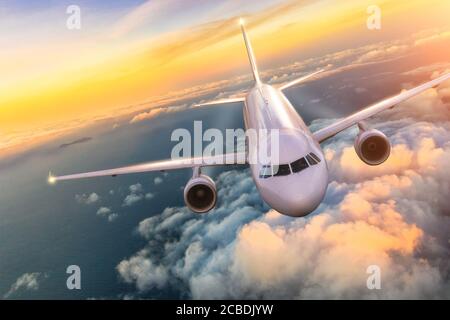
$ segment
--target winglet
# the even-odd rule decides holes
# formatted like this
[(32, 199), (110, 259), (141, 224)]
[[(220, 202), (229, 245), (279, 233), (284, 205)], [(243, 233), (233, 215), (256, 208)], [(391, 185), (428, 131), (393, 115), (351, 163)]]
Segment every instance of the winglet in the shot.
[(244, 39), (250, 64), (251, 64), (253, 76), (256, 83), (259, 84), (261, 83), (255, 57), (253, 51), (251, 44), (246, 32), (243, 18), (240, 18), (239, 22)]

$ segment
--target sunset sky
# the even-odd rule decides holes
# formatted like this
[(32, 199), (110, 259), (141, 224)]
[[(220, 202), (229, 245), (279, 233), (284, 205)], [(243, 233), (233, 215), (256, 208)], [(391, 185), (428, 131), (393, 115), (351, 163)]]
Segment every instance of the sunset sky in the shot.
[[(34, 139), (38, 133), (44, 136), (59, 129), (84, 124), (95, 118), (116, 115), (118, 109), (146, 101), (157, 95), (162, 95), (172, 91), (248, 73), (247, 61), (237, 22), (239, 16), (245, 17), (260, 65), (262, 70), (301, 60), (317, 55), (344, 49), (350, 44), (355, 46), (403, 36), (424, 29), (446, 27), (450, 3), (443, 0), (390, 1), (386, 0), (370, 1), (361, 0), (349, 1), (294, 1), (268, 0), (253, 2), (238, 0), (199, 0), (107, 1), (27, 1), (0, 1), (0, 144), (2, 149)], [(380, 5), (383, 15), (381, 31), (369, 31), (366, 27), (367, 7), (372, 4)], [(81, 30), (66, 29), (67, 7), (76, 3), (81, 9)]]

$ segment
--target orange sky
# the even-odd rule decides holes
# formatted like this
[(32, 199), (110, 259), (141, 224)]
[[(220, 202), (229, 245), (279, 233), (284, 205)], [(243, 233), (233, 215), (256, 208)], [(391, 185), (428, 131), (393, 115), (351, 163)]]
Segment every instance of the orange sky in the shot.
[[(0, 82), (0, 132), (4, 137), (18, 132), (33, 131), (75, 119), (87, 119), (101, 115), (111, 114), (118, 108), (147, 100), (155, 95), (209, 81), (223, 78), (230, 74), (248, 72), (247, 61), (236, 17), (204, 23), (168, 33), (128, 38), (126, 32), (119, 38), (111, 37), (110, 33), (85, 30), (81, 35), (72, 36), (63, 31), (55, 38), (31, 39), (30, 43), (13, 43), (0, 52), (0, 68), (2, 75)], [(374, 36), (364, 27), (367, 16), (365, 10), (369, 4), (377, 3), (381, 6), (385, 23), (380, 33), (389, 34), (389, 28), (400, 28), (418, 31), (422, 21), (434, 22), (436, 27), (441, 27), (448, 17), (450, 2), (443, 0), (421, 1), (366, 1), (319, 1), (315, 2), (291, 1), (266, 9), (245, 19), (258, 60), (262, 66), (271, 66), (271, 61), (277, 61), (302, 47), (321, 46), (321, 38), (348, 33), (347, 37)], [(1, 30), (2, 34), (10, 32), (27, 33), (29, 29)], [(49, 17), (55, 14), (50, 10)]]

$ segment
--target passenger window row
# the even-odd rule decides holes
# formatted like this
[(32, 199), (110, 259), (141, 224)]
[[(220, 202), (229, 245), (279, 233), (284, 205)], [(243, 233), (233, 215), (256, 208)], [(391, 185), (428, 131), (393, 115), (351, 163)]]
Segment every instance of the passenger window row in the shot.
[(273, 176), (286, 176), (292, 173), (296, 173), (301, 171), (309, 167), (317, 164), (321, 161), (319, 157), (313, 153), (309, 153), (306, 157), (301, 158), (289, 164), (275, 165), (264, 165), (261, 169), (259, 177), (264, 179), (269, 178)]

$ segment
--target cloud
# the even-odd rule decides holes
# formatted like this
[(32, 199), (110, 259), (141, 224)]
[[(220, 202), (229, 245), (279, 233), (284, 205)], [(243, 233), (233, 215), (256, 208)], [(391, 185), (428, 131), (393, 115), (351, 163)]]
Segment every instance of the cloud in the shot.
[(12, 295), (18, 292), (29, 291), (35, 291), (39, 289), (39, 287), (41, 280), (47, 276), (41, 273), (37, 272), (33, 273), (26, 273), (20, 276), (16, 281), (11, 287), (9, 291), (4, 295), (4, 298), (8, 298)]
[(410, 48), (408, 45), (394, 45), (390, 46), (385, 46), (379, 49), (375, 49), (368, 52), (362, 55), (358, 58), (356, 62), (359, 63), (364, 63), (370, 61), (372, 62), (384, 59), (388, 56), (392, 56), (397, 55), (404, 54), (408, 52)]
[(127, 195), (124, 200), (123, 205), (124, 206), (131, 206), (140, 201), (143, 199), (143, 195), (141, 194), (136, 194), (132, 193), (132, 194)]
[(149, 110), (150, 111), (140, 113), (134, 116), (130, 121), (130, 123), (134, 123), (143, 121), (155, 118), (163, 114), (178, 112), (187, 109), (187, 105), (183, 105), (179, 106), (165, 107), (160, 107)]
[(100, 200), (100, 196), (94, 192), (88, 195), (87, 194), (75, 195), (75, 200), (76, 198), (77, 202), (88, 205), (95, 203)]
[(137, 184), (131, 185), (130, 184), (129, 189), (131, 193), (142, 193), (143, 189), (142, 185), (139, 183), (135, 183)]
[(116, 38), (121, 37), (151, 21), (157, 19), (160, 14), (169, 8), (178, 1), (174, 0), (150, 0), (152, 1), (147, 1), (134, 8), (118, 21), (112, 28), (111, 37)]
[(135, 183), (137, 184), (131, 185), (129, 186), (130, 194), (128, 194), (125, 198), (123, 202), (123, 206), (131, 206), (139, 202), (144, 199), (149, 200), (153, 198), (155, 194), (149, 193), (151, 192), (145, 193), (143, 186), (139, 183)]
[[(208, 215), (201, 216), (193, 214), (186, 208), (166, 208), (162, 214), (144, 220), (139, 224), (138, 231), (142, 236), (149, 240), (149, 246), (139, 252), (129, 259), (123, 261), (118, 265), (117, 269), (123, 281), (135, 284), (140, 293), (154, 288), (161, 289), (171, 285), (177, 286), (177, 279), (174, 283), (174, 273), (188, 280), (190, 274), (203, 263), (199, 259), (208, 259), (208, 253), (213, 253), (215, 248), (225, 246), (233, 240), (236, 232), (240, 228), (241, 224), (250, 221), (268, 209), (259, 199), (253, 181), (247, 172), (226, 172), (218, 178), (219, 191), (219, 200), (223, 204)], [(158, 253), (164, 255), (173, 255), (167, 261), (168, 265), (175, 262), (173, 271), (152, 257)], [(167, 246), (167, 251), (159, 252), (160, 245)], [(181, 260), (185, 252), (188, 255), (185, 262)], [(169, 244), (170, 239), (175, 241)]]
[[(447, 87), (428, 90), (424, 95), (401, 105), (383, 114), (374, 126), (388, 134), (393, 146), (391, 158), (381, 166), (369, 167), (358, 159), (352, 147), (356, 131), (348, 130), (331, 139), (324, 147), (330, 171), (330, 183), (326, 197), (316, 212), (305, 219), (298, 219), (282, 216), (262, 203), (248, 170), (224, 172), (216, 178), (219, 195), (218, 207), (206, 215), (195, 215), (185, 208), (167, 208), (160, 214), (144, 220), (139, 224), (138, 233), (149, 242), (143, 249), (119, 264), (117, 269), (122, 281), (136, 286), (136, 296), (152, 295), (152, 290), (175, 292), (181, 297), (214, 299), (218, 298), (245, 299), (271, 298), (280, 299), (320, 299), (325, 298), (364, 299), (383, 298), (387, 299), (450, 298), (450, 281), (448, 277), (450, 214), (448, 210), (448, 195), (450, 191), (450, 119)], [(366, 287), (367, 269), (371, 264), (381, 267), (381, 290), (370, 290)], [(325, 126), (333, 120), (318, 120), (313, 123), (314, 129)]]
[(97, 212), (97, 216), (98, 215), (107, 219), (109, 221), (107, 222), (112, 222), (116, 220), (119, 216), (117, 213), (113, 213), (111, 209), (107, 207), (100, 207)]
[(162, 183), (163, 181), (164, 180), (160, 177), (155, 177), (154, 180), (154, 184), (157, 185)]
[(423, 37), (416, 40), (414, 44), (417, 46), (425, 45), (429, 45), (431, 43), (437, 43), (443, 41), (448, 41), (450, 38), (450, 31), (441, 31), (443, 32), (438, 32), (432, 35)]
[(108, 222), (112, 222), (116, 220), (119, 216), (117, 213), (113, 213), (109, 215), (108, 216)]
[(125, 260), (120, 263), (117, 268), (118, 272), (120, 273), (123, 280), (128, 283), (135, 283), (139, 291), (144, 291), (153, 287), (159, 288), (163, 288), (166, 284), (168, 280), (169, 275), (165, 267), (159, 266), (155, 266), (151, 260), (145, 259), (142, 255), (137, 255), (128, 260)]
[(97, 212), (97, 215), (103, 216), (107, 216), (111, 213), (111, 209), (107, 207), (100, 207)]

